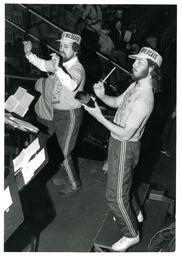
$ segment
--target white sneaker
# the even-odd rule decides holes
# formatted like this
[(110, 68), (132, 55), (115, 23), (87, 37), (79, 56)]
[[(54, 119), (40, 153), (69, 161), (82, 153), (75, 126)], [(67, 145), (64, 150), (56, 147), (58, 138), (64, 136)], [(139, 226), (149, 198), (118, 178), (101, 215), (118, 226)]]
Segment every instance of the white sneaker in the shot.
[(140, 241), (139, 234), (137, 235), (139, 236), (132, 238), (128, 238), (124, 236), (122, 238), (112, 245), (112, 249), (115, 251), (125, 252), (127, 249), (136, 244)]
[(140, 211), (137, 216), (137, 219), (139, 223), (143, 222), (144, 220), (144, 218), (142, 212)]

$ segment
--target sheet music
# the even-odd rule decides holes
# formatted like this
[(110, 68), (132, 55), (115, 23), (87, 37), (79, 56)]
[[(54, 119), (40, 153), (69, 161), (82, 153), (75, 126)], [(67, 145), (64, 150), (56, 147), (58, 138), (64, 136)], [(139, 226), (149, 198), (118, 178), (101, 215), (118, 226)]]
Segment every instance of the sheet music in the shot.
[(24, 117), (24, 116), (28, 110), (28, 107), (24, 106), (25, 105), (18, 104), (14, 110), (12, 111), (22, 117)]
[(29, 108), (30, 103), (31, 103), (34, 98), (34, 96), (33, 96), (27, 92), (28, 91), (21, 87), (18, 87), (18, 88), (14, 95), (11, 95), (7, 100), (5, 104), (5, 109), (9, 111), (9, 112), (13, 112), (21, 116), (22, 118), (25, 115)]
[(10, 191), (9, 186), (4, 190), (3, 205), (4, 211), (6, 211), (13, 203)]
[(20, 103), (25, 106), (29, 106), (32, 101), (34, 98), (34, 96), (33, 96), (27, 92), (22, 98), (21, 97)]
[(26, 93), (27, 91), (27, 90), (21, 87), (18, 87), (18, 88), (14, 95), (15, 98), (20, 101)]
[(22, 172), (23, 180), (24, 178), (24, 183), (26, 184), (30, 181), (34, 174), (34, 173), (29, 170), (28, 166), (24, 166), (21, 172)]
[(37, 152), (40, 148), (40, 146), (38, 138), (34, 140), (25, 150), (26, 155), (28, 155), (30, 161), (30, 157)]
[(29, 161), (32, 156), (32, 155), (37, 154), (35, 153), (39, 150), (40, 146), (38, 138), (36, 139), (25, 149), (26, 148), (22, 149), (22, 150), (18, 156), (14, 159), (13, 158), (14, 172), (21, 171), (22, 171), (22, 169), (26, 166), (27, 166)]
[(35, 156), (32, 160), (28, 162), (28, 168), (30, 172), (34, 173), (41, 165), (45, 160), (45, 151), (43, 148), (39, 153), (35, 155)]
[(22, 167), (23, 167), (24, 163), (28, 161), (28, 157), (25, 152), (25, 149), (23, 149), (15, 159), (13, 159), (14, 172), (17, 172), (19, 169), (19, 172)]
[(13, 94), (12, 96), (10, 96), (7, 100), (5, 104), (5, 109), (9, 111), (9, 112), (13, 112), (15, 108), (16, 108), (19, 103), (18, 101), (14, 96)]
[(23, 177), (25, 185), (26, 184), (31, 180), (34, 175), (34, 173), (40, 166), (45, 160), (45, 152), (43, 148), (39, 153), (37, 153), (33, 159), (27, 163), (27, 165), (23, 167), (23, 169), (21, 170)]

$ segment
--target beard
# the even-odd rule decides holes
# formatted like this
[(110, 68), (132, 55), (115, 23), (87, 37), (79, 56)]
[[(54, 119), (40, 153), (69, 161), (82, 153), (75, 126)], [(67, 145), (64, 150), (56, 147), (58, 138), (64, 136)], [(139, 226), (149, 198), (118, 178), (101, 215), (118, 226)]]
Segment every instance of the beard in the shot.
[(138, 81), (139, 80), (147, 77), (148, 75), (149, 70), (147, 67), (147, 69), (140, 71), (142, 72), (136, 73), (134, 70), (132, 76), (134, 81)]
[(62, 62), (66, 62), (73, 58), (75, 55), (75, 53), (74, 53), (69, 57), (68, 57), (63, 53), (61, 53), (62, 58)]

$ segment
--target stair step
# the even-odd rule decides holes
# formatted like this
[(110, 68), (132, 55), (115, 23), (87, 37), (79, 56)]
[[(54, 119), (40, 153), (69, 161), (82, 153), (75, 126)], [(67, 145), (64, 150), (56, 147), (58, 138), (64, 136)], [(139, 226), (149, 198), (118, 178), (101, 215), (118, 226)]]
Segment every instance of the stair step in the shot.
[[(145, 219), (143, 223), (139, 225), (141, 225), (141, 242), (132, 247), (127, 250), (129, 252), (146, 252), (147, 250), (147, 246), (151, 238), (160, 227), (164, 224), (168, 210), (169, 204), (168, 202), (159, 201), (147, 199), (144, 207)], [(112, 251), (111, 245), (114, 243), (121, 238), (121, 234), (119, 229), (116, 223), (113, 219), (113, 215), (111, 211), (108, 211), (108, 212), (102, 224), (101, 228), (100, 228), (94, 241), (94, 245), (95, 251)]]
[[(106, 214), (102, 224), (100, 228), (97, 233), (93, 243), (93, 245), (97, 252), (98, 251), (102, 250), (102, 248), (110, 251), (111, 249), (112, 244), (118, 240), (120, 238), (121, 234), (119, 229), (116, 223), (113, 219), (113, 214), (109, 209), (108, 212)], [(138, 188), (138, 195), (141, 205), (143, 205), (146, 198), (147, 197), (150, 185), (149, 184), (141, 183)]]
[(132, 247), (128, 249), (128, 252), (146, 252), (147, 250), (147, 246), (152, 236), (157, 232), (160, 227), (164, 225), (166, 219), (167, 211), (168, 213), (169, 204), (168, 202), (153, 200), (147, 199), (145, 203), (144, 210), (144, 221), (141, 225), (141, 231), (142, 229), (141, 236), (141, 242)]

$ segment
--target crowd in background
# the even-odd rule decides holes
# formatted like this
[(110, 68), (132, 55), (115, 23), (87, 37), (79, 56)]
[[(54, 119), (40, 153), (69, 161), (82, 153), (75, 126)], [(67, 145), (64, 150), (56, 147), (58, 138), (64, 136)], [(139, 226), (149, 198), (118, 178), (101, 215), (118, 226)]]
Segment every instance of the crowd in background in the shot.
[[(164, 60), (162, 70), (162, 82), (161, 87), (157, 92), (155, 97), (156, 105), (151, 119), (156, 119), (157, 115), (163, 120), (156, 129), (160, 130), (161, 134), (165, 131), (172, 113), (176, 107), (175, 97), (176, 93), (175, 85), (176, 81), (176, 77), (175, 73), (176, 67), (175, 58), (176, 50), (174, 32), (174, 26), (175, 20), (171, 20), (170, 12), (164, 10), (162, 15), (156, 11), (146, 12), (141, 12), (140, 16), (136, 18), (131, 17), (129, 9), (122, 6), (98, 5), (84, 5), (80, 4), (68, 9), (68, 16), (72, 17), (74, 12), (74, 20), (71, 26), (70, 30), (81, 35), (82, 37), (82, 49), (81, 60), (86, 68), (87, 75), (90, 81), (86, 87), (88, 91), (94, 82), (98, 80), (98, 77), (104, 77), (111, 70), (113, 66), (109, 61), (105, 61), (104, 58), (100, 58), (95, 52), (99, 52), (127, 70), (131, 71), (132, 60), (128, 58), (128, 54), (134, 54), (138, 53), (142, 46), (146, 46), (152, 48), (162, 55)], [(125, 73), (117, 68), (110, 77), (108, 82), (115, 86), (115, 93), (122, 88), (124, 91), (128, 79), (125, 79)], [(173, 144), (171, 151), (175, 149), (174, 138), (173, 136), (173, 142), (169, 142), (171, 137), (169, 134), (171, 130), (167, 128), (168, 131), (168, 135), (163, 135), (161, 139), (161, 143), (167, 139), (168, 142)], [(175, 129), (173, 125), (173, 133), (174, 135)]]
[[(130, 71), (132, 64), (132, 60), (128, 58), (128, 54), (136, 54), (142, 46), (148, 46), (156, 50), (162, 55), (164, 60), (162, 68), (162, 86), (160, 90), (156, 95), (156, 103), (153, 118), (156, 119), (156, 113), (160, 115), (162, 121), (166, 123), (174, 108), (176, 103), (176, 63), (175, 59), (176, 53), (175, 23), (176, 21), (171, 7), (171, 14), (168, 7), (161, 7), (151, 8), (144, 7), (138, 8), (136, 14), (130, 7), (118, 5), (94, 5), (77, 4), (73, 5), (63, 5), (58, 8), (54, 8), (54, 6), (41, 6), (39, 11), (47, 17), (51, 14), (53, 18), (49, 19), (58, 25), (64, 30), (79, 34), (82, 38), (80, 55), (80, 59), (86, 71), (86, 80), (85, 89), (90, 92), (92, 88), (93, 83), (106, 76), (113, 67), (112, 63), (97, 55), (96, 52), (100, 52), (105, 57)], [(117, 94), (119, 90), (124, 90), (128, 85), (128, 76), (118, 68), (112, 73), (107, 82), (113, 85), (112, 93)], [(46, 35), (49, 30), (49, 40), (56, 41), (55, 39), (58, 35), (57, 31), (53, 32), (52, 28), (45, 23), (44, 25), (32, 15), (30, 23), (33, 25), (36, 22), (34, 26), (30, 27), (30, 32), (37, 34), (43, 39), (42, 34)], [(41, 46), (37, 46), (37, 50), (35, 47), (37, 42), (34, 42), (34, 51), (41, 51), (42, 57), (45, 53), (45, 47)], [(16, 23), (23, 23), (23, 19), (17, 10), (17, 16)], [(21, 45), (17, 38), (14, 43), (17, 53)], [(26, 65), (20, 60), (21, 65), (20, 69), (26, 69)], [(16, 12), (14, 9), (10, 14), (15, 16)], [(163, 130), (164, 124), (157, 128)], [(17, 64), (18, 58), (16, 58), (16, 68)], [(34, 6), (36, 9), (40, 6)], [(11, 59), (11, 65), (14, 63)], [(9, 69), (9, 63), (6, 64)]]

